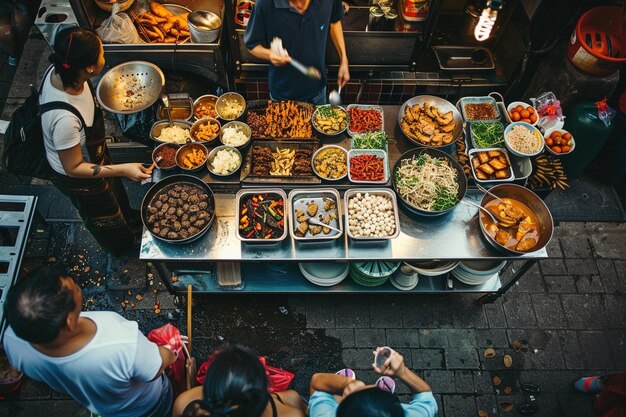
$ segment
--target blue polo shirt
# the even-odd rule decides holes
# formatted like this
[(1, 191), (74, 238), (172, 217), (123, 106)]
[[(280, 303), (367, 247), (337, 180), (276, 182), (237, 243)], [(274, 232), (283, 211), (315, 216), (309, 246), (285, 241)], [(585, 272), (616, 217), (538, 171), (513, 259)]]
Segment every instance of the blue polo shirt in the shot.
[(310, 79), (302, 74), (290, 65), (276, 67), (270, 63), (269, 76), (269, 92), (277, 99), (288, 99), (305, 101), (316, 96), (326, 85), (325, 54), (330, 24), (339, 21), (343, 15), (343, 9), (341, 0), (311, 0), (305, 13), (301, 14), (294, 8), (289, 5), (289, 0), (257, 0), (244, 35), (244, 40), (247, 48), (252, 49), (259, 44), (269, 49), (272, 38), (277, 37), (282, 38), (283, 46), (291, 57), (299, 61), (306, 66), (312, 66), (318, 69), (322, 76), (321, 80)]

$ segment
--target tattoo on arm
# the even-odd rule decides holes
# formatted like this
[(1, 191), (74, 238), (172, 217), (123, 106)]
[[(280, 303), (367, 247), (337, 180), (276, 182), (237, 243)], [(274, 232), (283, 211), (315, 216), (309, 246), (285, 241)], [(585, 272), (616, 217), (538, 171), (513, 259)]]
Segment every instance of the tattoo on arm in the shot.
[(92, 165), (91, 169), (93, 170), (92, 176), (95, 176), (99, 174), (103, 168), (109, 170), (110, 170), (113, 168), (106, 166)]

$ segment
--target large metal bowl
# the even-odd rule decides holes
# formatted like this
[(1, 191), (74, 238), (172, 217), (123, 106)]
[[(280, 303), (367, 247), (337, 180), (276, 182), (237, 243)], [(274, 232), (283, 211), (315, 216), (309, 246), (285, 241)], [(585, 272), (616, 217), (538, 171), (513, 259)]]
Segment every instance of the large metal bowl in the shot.
[[(182, 244), (189, 243), (198, 239), (204, 235), (211, 227), (215, 219), (215, 204), (214, 195), (210, 187), (203, 181), (195, 176), (178, 174), (167, 177), (155, 184), (148, 190), (143, 199), (141, 207), (141, 215), (143, 224), (155, 239), (168, 243), (177, 244)], [(208, 203), (211, 208), (211, 215), (203, 228), (196, 235), (182, 239), (173, 239), (163, 238), (158, 235), (153, 233), (147, 221), (149, 213), (148, 207), (154, 197), (163, 190), (172, 186), (186, 183), (198, 187), (208, 194)]]
[[(394, 165), (391, 176), (393, 188), (397, 195), (398, 199), (403, 207), (410, 213), (418, 216), (435, 217), (444, 215), (452, 211), (460, 202), (465, 196), (467, 189), (467, 178), (460, 164), (448, 154), (440, 150), (429, 148), (416, 148), (406, 152), (400, 156)], [(402, 160), (410, 159), (414, 156), (418, 156), (423, 153), (428, 154), (433, 157), (439, 158), (443, 157), (447, 159), (452, 167), (454, 168), (457, 174), (457, 181), (459, 185), (457, 196), (458, 201), (456, 205), (443, 211), (427, 211), (419, 208), (412, 205), (404, 199), (398, 190), (398, 186), (396, 176), (396, 172), (400, 166)]]
[[(427, 95), (419, 95), (408, 100), (402, 105), (398, 114), (398, 123), (404, 135), (411, 141), (421, 146), (433, 148), (445, 148), (450, 146), (460, 137), (463, 132), (463, 119), (457, 108), (450, 102), (440, 97)], [(443, 113), (452, 112), (455, 125), (454, 129), (452, 132), (452, 140), (450, 143), (439, 146), (431, 146), (412, 139), (402, 127), (402, 118), (407, 106), (420, 105), (425, 103), (430, 103), (438, 108)]]
[[(490, 192), (501, 198), (509, 198), (514, 199), (526, 205), (535, 215), (539, 223), (539, 231), (540, 235), (539, 240), (534, 248), (529, 252), (522, 252), (506, 248), (498, 243), (487, 233), (482, 219), (487, 216), (481, 212), (479, 214), (479, 223), (483, 236), (490, 246), (503, 253), (513, 255), (522, 255), (540, 250), (546, 246), (551, 240), (553, 233), (553, 219), (548, 208), (541, 198), (531, 191), (524, 187), (513, 184), (501, 184), (490, 188)], [(492, 201), (494, 197), (486, 193), (481, 202), (481, 206), (485, 206), (488, 202)]]
[(160, 98), (165, 82), (165, 77), (159, 67), (149, 62), (141, 61), (130, 61), (114, 67), (104, 74), (97, 87), (96, 94), (99, 103), (107, 112), (118, 114), (131, 114), (139, 112), (151, 106)]

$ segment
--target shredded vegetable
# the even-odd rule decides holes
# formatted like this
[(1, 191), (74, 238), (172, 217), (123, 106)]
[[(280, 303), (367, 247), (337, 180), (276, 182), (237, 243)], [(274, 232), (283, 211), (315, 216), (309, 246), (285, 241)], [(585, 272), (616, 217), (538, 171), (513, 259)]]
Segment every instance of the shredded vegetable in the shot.
[(418, 156), (414, 156), (410, 159), (403, 159), (394, 173), (398, 192), (404, 200), (414, 207), (427, 211), (441, 211), (449, 209), (458, 203), (458, 191), (459, 187), (456, 171), (445, 158), (436, 158), (427, 154), (423, 154)]
[(380, 131), (378, 132), (368, 132), (364, 134), (354, 136), (352, 142), (353, 142), (352, 147), (354, 149), (377, 149), (386, 150), (387, 148), (388, 138), (385, 132)]
[(379, 110), (355, 107), (349, 108), (350, 124), (349, 128), (351, 132), (359, 132), (378, 131), (382, 129), (383, 116)]
[(482, 148), (493, 148), (502, 147), (504, 140), (504, 130), (502, 124), (499, 122), (472, 122), (470, 127), (472, 136), (477, 147)]
[(382, 157), (371, 154), (361, 154), (350, 158), (350, 179), (357, 181), (383, 181), (385, 178), (384, 161)]

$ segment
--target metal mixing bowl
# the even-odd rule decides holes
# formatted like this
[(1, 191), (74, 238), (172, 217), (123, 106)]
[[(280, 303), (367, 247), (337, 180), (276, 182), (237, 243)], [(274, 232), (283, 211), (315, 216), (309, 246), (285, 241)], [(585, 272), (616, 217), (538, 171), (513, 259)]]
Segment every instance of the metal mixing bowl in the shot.
[[(479, 213), (478, 219), (482, 233), (486, 241), (495, 249), (504, 253), (514, 255), (521, 255), (540, 250), (546, 246), (551, 240), (553, 233), (553, 218), (548, 208), (541, 198), (531, 191), (524, 187), (513, 184), (503, 184), (492, 187), (489, 191), (500, 198), (510, 198), (519, 201), (528, 207), (536, 216), (539, 223), (539, 239), (535, 247), (531, 250), (527, 252), (522, 252), (506, 248), (498, 243), (486, 232), (482, 217), (487, 215)], [(481, 206), (484, 207), (489, 202), (495, 198), (490, 195), (486, 194), (482, 197)]]
[(115, 66), (103, 75), (97, 87), (96, 94), (99, 103), (107, 112), (118, 114), (131, 114), (139, 112), (151, 106), (160, 98), (165, 82), (165, 77), (159, 67), (149, 62), (141, 61), (131, 61)]
[[(463, 120), (457, 108), (450, 102), (440, 97), (427, 95), (420, 95), (407, 100), (401, 107), (398, 113), (398, 122), (404, 135), (412, 142), (416, 143), (417, 145), (432, 148), (444, 148), (451, 147), (463, 132)], [(437, 107), (442, 114), (446, 113), (450, 110), (452, 112), (455, 125), (452, 134), (452, 142), (438, 146), (434, 146), (422, 143), (412, 138), (406, 133), (402, 127), (402, 119), (407, 106), (421, 105), (426, 102)]]

